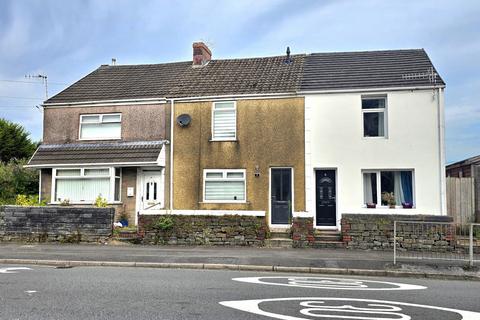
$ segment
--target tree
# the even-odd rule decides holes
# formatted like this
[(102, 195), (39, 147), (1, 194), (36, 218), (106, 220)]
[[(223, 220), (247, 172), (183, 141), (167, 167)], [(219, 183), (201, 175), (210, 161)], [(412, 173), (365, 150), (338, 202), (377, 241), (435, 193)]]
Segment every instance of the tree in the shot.
[(16, 196), (19, 194), (28, 195), (37, 195), (38, 193), (39, 174), (37, 170), (23, 167), (27, 162), (26, 158), (21, 160), (13, 160), (7, 163), (0, 162), (0, 205), (5, 204), (14, 204)]
[(29, 139), (29, 134), (23, 126), (9, 121), (5, 119), (0, 118), (0, 162), (6, 163), (12, 160), (23, 159), (28, 158), (32, 156), (38, 144), (33, 142)]
[(29, 133), (21, 125), (13, 123), (7, 120), (0, 118), (0, 205), (5, 204), (14, 204), (17, 194), (30, 195), (34, 195), (38, 194), (38, 186), (39, 176), (37, 170), (29, 169), (24, 167), (28, 160), (33, 154), (38, 144), (33, 142), (29, 139)]

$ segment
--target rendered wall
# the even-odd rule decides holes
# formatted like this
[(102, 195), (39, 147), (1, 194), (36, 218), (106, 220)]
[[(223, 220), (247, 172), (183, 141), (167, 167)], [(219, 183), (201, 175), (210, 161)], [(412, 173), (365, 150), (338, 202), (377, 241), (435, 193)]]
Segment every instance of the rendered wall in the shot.
[(441, 210), (442, 204), (441, 187), (444, 183), (443, 159), (440, 153), (437, 100), (433, 98), (433, 90), (421, 91), (395, 91), (382, 93), (387, 95), (387, 138), (363, 138), (363, 122), (361, 104), (362, 93), (346, 93), (309, 95), (305, 97), (306, 111), (306, 199), (308, 212), (315, 216), (315, 186), (314, 169), (325, 168), (335, 168), (337, 172), (337, 227), (341, 217), (340, 213), (405, 214), (404, 209), (368, 209), (364, 207), (364, 196), (362, 170), (369, 169), (414, 169), (414, 196), (415, 208), (408, 211), (409, 214), (442, 214)]
[[(212, 102), (175, 103), (175, 118), (179, 115), (185, 113), (191, 115), (192, 121), (188, 127), (174, 126), (174, 209), (189, 210), (252, 210), (269, 212), (269, 167), (294, 167), (294, 211), (304, 211), (305, 207), (304, 192), (304, 98), (287, 98), (283, 99), (246, 100), (237, 100), (237, 141), (231, 142), (223, 142), (211, 141)], [(203, 169), (246, 169), (247, 202), (237, 204), (203, 203)], [(258, 164), (260, 172), (260, 177), (254, 177), (254, 169)]]
[(41, 185), (40, 188), (40, 195), (41, 199), (46, 201), (48, 204), (51, 200), (51, 196), (52, 178), (52, 169), (48, 168), (46, 169), (41, 169), (40, 172)]
[(79, 140), (79, 127), (80, 115), (85, 114), (112, 113), (122, 113), (122, 118), (121, 141), (148, 141), (165, 139), (166, 135), (166, 126), (165, 122), (166, 116), (166, 110), (170, 106), (167, 104), (158, 104), (154, 105), (132, 105), (97, 107), (75, 107), (45, 108), (44, 113), (44, 124), (43, 143), (47, 144), (85, 142), (84, 140)]

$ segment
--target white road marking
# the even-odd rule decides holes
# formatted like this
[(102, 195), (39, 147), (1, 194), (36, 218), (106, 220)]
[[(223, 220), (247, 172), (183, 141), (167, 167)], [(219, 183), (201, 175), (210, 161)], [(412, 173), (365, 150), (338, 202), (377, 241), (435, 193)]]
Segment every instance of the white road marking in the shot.
[[(224, 301), (219, 303), (224, 306), (239, 310), (277, 319), (286, 320), (310, 320), (314, 318), (346, 319), (367, 320), (408, 320), (412, 319), (410, 315), (405, 314), (402, 307), (407, 307), (420, 308), (440, 311), (454, 313), (460, 315), (462, 320), (476, 320), (480, 319), (480, 313), (462, 310), (432, 306), (391, 301), (377, 300), (342, 298), (318, 297), (310, 297), (298, 298), (293, 298), (262, 299), (254, 300)], [(295, 316), (286, 315), (260, 310), (259, 304), (266, 302), (285, 302), (288, 301), (298, 301), (300, 310), (299, 309), (300, 316)], [(365, 307), (355, 307), (350, 304), (357, 304), (362, 303), (366, 305)], [(349, 313), (354, 313), (357, 315), (345, 315)], [(335, 305), (327, 305), (331, 301)], [(342, 305), (337, 305), (340, 301)], [(308, 315), (308, 318), (303, 317)]]
[(28, 290), (24, 292), (28, 294), (30, 295), (37, 292), (36, 290)]
[(15, 271), (22, 270), (32, 270), (31, 268), (23, 267), (10, 267), (6, 268), (0, 268), (0, 273), (7, 273), (9, 274), (14, 273), (18, 273)]
[[(380, 281), (343, 278), (317, 277), (297, 277), (273, 276), (271, 277), (252, 277), (234, 278), (231, 280), (242, 282), (257, 284), (296, 287), (305, 288), (322, 289), (343, 290), (367, 290), (374, 291), (409, 290), (416, 290), (427, 289), (427, 287), (417, 285)], [(285, 282), (272, 282), (267, 280), (282, 280)]]

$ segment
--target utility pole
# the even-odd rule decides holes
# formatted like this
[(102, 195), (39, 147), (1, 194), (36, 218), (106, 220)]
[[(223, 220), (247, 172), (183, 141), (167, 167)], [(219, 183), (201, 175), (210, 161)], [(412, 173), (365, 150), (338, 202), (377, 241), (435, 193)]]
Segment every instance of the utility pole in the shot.
[(39, 74), (37, 75), (25, 75), (25, 78), (37, 78), (42, 80), (44, 84), (45, 88), (45, 100), (49, 99), (48, 98), (48, 86), (47, 75)]

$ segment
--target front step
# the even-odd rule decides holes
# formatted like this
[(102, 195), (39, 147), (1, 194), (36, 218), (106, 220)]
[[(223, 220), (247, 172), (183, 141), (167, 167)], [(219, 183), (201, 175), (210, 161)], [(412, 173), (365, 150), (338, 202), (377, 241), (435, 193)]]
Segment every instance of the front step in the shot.
[(114, 233), (113, 239), (122, 242), (135, 243), (139, 243), (141, 240), (141, 238), (137, 232), (138, 231), (132, 230), (127, 230), (129, 231), (121, 230), (123, 231), (119, 230), (118, 231)]
[(327, 242), (342, 242), (342, 233), (336, 230), (317, 230), (314, 235), (315, 237), (315, 241), (320, 243)]
[(291, 235), (290, 232), (276, 232), (272, 231), (271, 233), (270, 231), (270, 238), (273, 239), (291, 239)]
[(315, 248), (332, 248), (330, 249), (339, 248), (345, 248), (345, 244), (342, 240), (342, 233), (336, 230), (316, 230), (314, 235), (315, 237), (315, 242), (313, 246)]
[(292, 247), (293, 239), (292, 241), (290, 232), (280, 231), (272, 231), (270, 234), (270, 238), (265, 240), (265, 246), (271, 248), (290, 248)]
[(292, 239), (278, 238), (271, 238), (265, 240), (265, 246), (269, 248), (292, 248), (293, 241)]
[(315, 248), (321, 248), (326, 249), (328, 248), (333, 249), (346, 248), (345, 243), (341, 241), (315, 241), (315, 242), (312, 247)]

